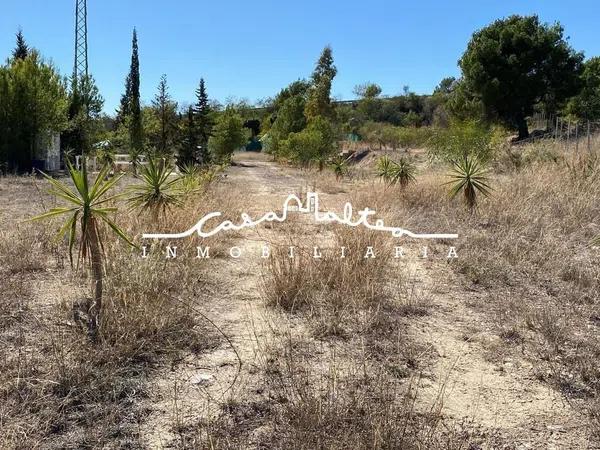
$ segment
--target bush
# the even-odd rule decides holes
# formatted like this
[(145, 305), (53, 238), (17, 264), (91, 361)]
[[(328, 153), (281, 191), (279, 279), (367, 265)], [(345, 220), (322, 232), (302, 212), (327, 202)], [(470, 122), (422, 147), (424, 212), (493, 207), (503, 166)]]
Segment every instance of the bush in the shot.
[(317, 160), (321, 160), (326, 157), (331, 155), (335, 150), (336, 143), (337, 139), (336, 132), (331, 122), (320, 116), (318, 116), (310, 121), (308, 125), (304, 130), (295, 133), (291, 133), (287, 139), (281, 142), (281, 155), (301, 164), (306, 166), (310, 161)]
[(481, 162), (487, 162), (494, 158), (497, 150), (504, 140), (505, 132), (500, 128), (487, 126), (476, 120), (467, 120), (463, 121), (453, 120), (447, 128), (436, 128), (428, 140), (429, 153), (432, 158), (448, 161), (454, 161), (463, 159), (466, 157), (474, 156)]

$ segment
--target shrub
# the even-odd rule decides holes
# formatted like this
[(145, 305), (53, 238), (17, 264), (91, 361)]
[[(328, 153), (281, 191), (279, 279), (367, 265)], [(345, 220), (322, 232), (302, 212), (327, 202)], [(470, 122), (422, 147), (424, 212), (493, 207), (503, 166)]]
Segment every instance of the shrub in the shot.
[(473, 156), (483, 163), (490, 161), (495, 155), (502, 132), (500, 129), (493, 129), (479, 121), (473, 120), (467, 120), (463, 121), (455, 120), (450, 123), (449, 128), (437, 128), (428, 141), (429, 153), (432, 158), (448, 161), (456, 161), (469, 156)]

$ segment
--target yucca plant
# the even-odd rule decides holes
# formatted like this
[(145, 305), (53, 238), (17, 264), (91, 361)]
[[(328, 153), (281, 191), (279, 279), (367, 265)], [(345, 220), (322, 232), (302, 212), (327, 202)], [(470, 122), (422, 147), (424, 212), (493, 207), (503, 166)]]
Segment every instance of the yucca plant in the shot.
[(128, 200), (129, 205), (134, 208), (139, 208), (150, 211), (153, 214), (155, 222), (159, 220), (160, 216), (165, 214), (167, 210), (173, 206), (180, 206), (182, 193), (179, 177), (173, 176), (173, 168), (163, 161), (157, 161), (150, 158), (147, 164), (141, 167), (139, 173), (138, 177), (143, 183), (134, 185), (129, 188), (130, 194)]
[(203, 184), (204, 180), (204, 176), (203, 171), (200, 166), (190, 163), (181, 166), (180, 170), (181, 174), (179, 181), (181, 189), (185, 194), (195, 192), (199, 190)]
[[(103, 245), (101, 231), (101, 225), (105, 225), (116, 235), (130, 245), (135, 246), (132, 242), (110, 217), (109, 214), (116, 212), (118, 208), (106, 206), (121, 195), (107, 195), (119, 180), (120, 176), (104, 181), (111, 167), (106, 165), (101, 169), (92, 185), (89, 185), (85, 163), (82, 165), (82, 169), (77, 171), (67, 159), (68, 172), (75, 189), (62, 182), (42, 173), (51, 185), (50, 193), (56, 197), (67, 202), (66, 206), (52, 208), (47, 212), (31, 219), (36, 220), (48, 219), (58, 216), (67, 216), (66, 220), (59, 230), (58, 237), (68, 236), (69, 258), (73, 267), (73, 251), (78, 241), (77, 269), (80, 262), (90, 262), (93, 284), (93, 297), (88, 303), (87, 307), (89, 332), (92, 339), (96, 340), (101, 318), (103, 287)], [(79, 227), (79, 240), (77, 231)]]
[(345, 176), (348, 172), (348, 160), (340, 155), (338, 155), (332, 159), (330, 163), (330, 166), (336, 177), (338, 181)]
[(394, 161), (386, 155), (380, 157), (377, 163), (377, 175), (382, 178), (384, 182), (389, 183), (392, 177), (393, 171)]
[(490, 195), (492, 189), (489, 185), (489, 179), (487, 176), (487, 171), (475, 157), (471, 156), (466, 156), (461, 159), (453, 162), (453, 171), (449, 176), (451, 180), (444, 184), (451, 185), (450, 195), (452, 199), (460, 193), (463, 193), (465, 203), (471, 213), (473, 213), (477, 205), (477, 198), (480, 194), (486, 197)]
[(416, 169), (414, 165), (410, 162), (404, 158), (401, 158), (399, 162), (393, 162), (391, 170), (391, 177), (389, 181), (390, 184), (399, 184), (403, 189), (409, 184), (416, 181), (415, 176)]

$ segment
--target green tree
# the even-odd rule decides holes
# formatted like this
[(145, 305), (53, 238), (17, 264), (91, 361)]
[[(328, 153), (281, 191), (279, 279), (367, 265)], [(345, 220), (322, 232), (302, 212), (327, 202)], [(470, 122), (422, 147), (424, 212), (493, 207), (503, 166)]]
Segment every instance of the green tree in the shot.
[(16, 35), (16, 46), (12, 53), (13, 59), (18, 59), (22, 60), (26, 59), (29, 54), (29, 49), (24, 38), (23, 34), (21, 29), (19, 29)]
[(177, 114), (177, 104), (171, 99), (168, 88), (166, 75), (163, 74), (158, 85), (158, 91), (152, 103), (154, 112), (158, 123), (158, 129), (149, 136), (151, 143), (159, 155), (164, 156), (172, 156), (175, 137)]
[(594, 57), (585, 62), (582, 77), (582, 89), (580, 93), (569, 101), (566, 112), (588, 120), (595, 120), (600, 119), (600, 57)]
[(42, 58), (37, 51), (31, 50), (25, 59), (13, 59), (0, 68), (0, 159), (0, 164), (5, 166), (8, 170), (29, 171), (36, 156), (36, 150), (54, 133), (63, 131), (67, 124), (67, 96), (65, 82), (53, 66)]
[(354, 92), (360, 99), (358, 106), (358, 112), (363, 116), (365, 120), (374, 120), (376, 119), (381, 108), (381, 100), (378, 98), (382, 91), (380, 86), (374, 83), (365, 83), (354, 87)]
[(196, 127), (198, 135), (198, 144), (200, 147), (198, 158), (203, 164), (209, 163), (210, 155), (208, 151), (208, 142), (210, 137), (211, 137), (214, 124), (212, 117), (212, 109), (210, 105), (204, 79), (201, 77), (198, 89), (196, 91), (197, 102), (195, 106), (196, 122)]
[(543, 101), (550, 113), (569, 97), (577, 93), (583, 55), (575, 52), (563, 38), (563, 29), (558, 23), (553, 25), (542, 24), (537, 16), (526, 17), (514, 15), (509, 18), (498, 20), (474, 34), (465, 52), (459, 62), (467, 89), (483, 102), (489, 117), (496, 116), (512, 127), (518, 129), (520, 138), (528, 138), (527, 116), (532, 114), (534, 105)]
[(326, 46), (323, 50), (317, 63), (311, 79), (312, 83), (309, 93), (305, 114), (309, 120), (318, 116), (333, 118), (334, 112), (330, 97), (332, 82), (337, 73), (337, 69), (334, 63), (331, 46)]
[(184, 120), (182, 125), (180, 146), (177, 164), (181, 168), (188, 165), (192, 165), (197, 163), (199, 158), (199, 153), (198, 148), (200, 144), (197, 121), (196, 123), (196, 115), (192, 106), (189, 106)]
[(225, 161), (229, 160), (234, 151), (238, 149), (246, 143), (247, 139), (247, 135), (246, 131), (243, 127), (243, 121), (241, 117), (233, 107), (228, 106), (222, 114), (218, 118), (213, 130), (213, 134), (209, 140), (209, 148), (213, 156), (220, 161)]
[(132, 53), (130, 71), (126, 83), (126, 95), (128, 99), (128, 107), (126, 111), (129, 115), (129, 135), (130, 153), (133, 161), (135, 162), (143, 152), (144, 144), (144, 134), (140, 101), (140, 78), (137, 31), (134, 27), (132, 42)]
[(69, 97), (68, 120), (68, 126), (61, 136), (61, 145), (63, 150), (74, 152), (78, 154), (89, 153), (92, 149), (93, 144), (97, 141), (104, 127), (101, 118), (102, 109), (104, 104), (104, 100), (100, 94), (98, 89), (92, 76), (85, 76), (73, 81), (71, 91)]

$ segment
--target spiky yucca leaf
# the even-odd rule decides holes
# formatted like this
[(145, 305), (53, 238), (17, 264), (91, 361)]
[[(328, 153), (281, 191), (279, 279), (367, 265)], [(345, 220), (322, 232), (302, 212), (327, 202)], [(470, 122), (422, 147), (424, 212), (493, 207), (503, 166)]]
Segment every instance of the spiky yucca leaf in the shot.
[(77, 225), (80, 224), (80, 244), (78, 254), (82, 260), (86, 260), (93, 245), (102, 246), (97, 228), (99, 221), (105, 223), (118, 236), (132, 246), (136, 246), (133, 243), (109, 216), (110, 213), (117, 212), (117, 208), (103, 206), (121, 196), (122, 194), (107, 196), (108, 192), (117, 184), (121, 177), (117, 176), (105, 182), (110, 168), (107, 164), (101, 169), (91, 187), (88, 181), (86, 165), (83, 165), (81, 170), (75, 169), (67, 159), (68, 172), (75, 189), (74, 190), (63, 182), (57, 180), (42, 172), (42, 174), (51, 185), (50, 193), (66, 202), (67, 206), (52, 208), (47, 212), (31, 219), (36, 221), (69, 214), (69, 216), (58, 232), (59, 239), (68, 234), (69, 256), (72, 265), (73, 262), (73, 251), (76, 241)]
[(487, 171), (483, 165), (474, 157), (468, 155), (463, 158), (453, 162), (453, 167), (452, 172), (449, 176), (451, 180), (444, 184), (451, 185), (450, 196), (453, 198), (462, 192), (464, 196), (465, 203), (472, 213), (477, 205), (477, 198), (480, 193), (485, 197), (490, 196), (492, 188), (489, 185), (489, 179), (487, 176)]
[(333, 171), (335, 175), (337, 180), (339, 180), (348, 173), (348, 159), (340, 155), (338, 155), (332, 159), (330, 163), (330, 167)]
[(377, 175), (381, 178), (387, 183), (389, 183), (392, 177), (393, 171), (394, 161), (386, 155), (383, 155), (377, 162)]
[(133, 207), (151, 210), (158, 217), (159, 214), (164, 213), (171, 207), (181, 205), (181, 201), (182, 191), (180, 185), (179, 177), (172, 177), (173, 173), (173, 169), (165, 162), (158, 162), (150, 158), (147, 164), (141, 167), (138, 177), (143, 183), (129, 187), (130, 195), (127, 202)]
[(414, 165), (404, 158), (401, 158), (399, 162), (393, 162), (391, 169), (391, 176), (389, 180), (389, 184), (394, 184), (398, 183), (402, 188), (406, 187), (410, 183), (416, 181), (415, 175), (416, 169)]

